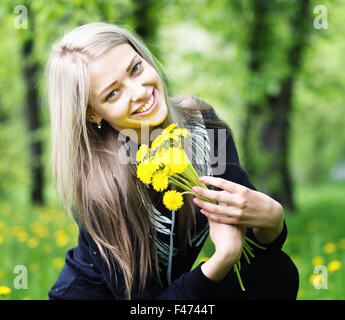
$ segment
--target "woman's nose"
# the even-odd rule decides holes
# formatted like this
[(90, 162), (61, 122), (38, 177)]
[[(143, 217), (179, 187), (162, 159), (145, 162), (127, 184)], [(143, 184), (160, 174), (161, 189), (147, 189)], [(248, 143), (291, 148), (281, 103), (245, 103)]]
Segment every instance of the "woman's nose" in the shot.
[(133, 82), (130, 84), (131, 100), (135, 102), (143, 100), (147, 97), (147, 93), (145, 87), (140, 84)]

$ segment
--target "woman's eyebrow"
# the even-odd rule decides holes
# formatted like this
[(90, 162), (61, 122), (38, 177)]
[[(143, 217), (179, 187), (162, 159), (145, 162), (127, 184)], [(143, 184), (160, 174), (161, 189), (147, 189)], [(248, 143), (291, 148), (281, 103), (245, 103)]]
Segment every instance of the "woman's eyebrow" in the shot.
[[(101, 100), (101, 98), (105, 92), (115, 85), (118, 81), (116, 80), (114, 81), (108, 85), (105, 89), (103, 89), (99, 95), (99, 99)], [(128, 73), (135, 60), (138, 56), (137, 53), (131, 60), (127, 68), (126, 67), (126, 72)]]

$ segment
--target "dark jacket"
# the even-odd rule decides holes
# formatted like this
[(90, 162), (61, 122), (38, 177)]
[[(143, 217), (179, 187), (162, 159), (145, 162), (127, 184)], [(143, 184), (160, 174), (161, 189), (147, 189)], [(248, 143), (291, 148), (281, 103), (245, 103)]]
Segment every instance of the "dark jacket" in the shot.
[[(102, 259), (95, 243), (83, 227), (79, 226), (78, 247), (69, 250), (66, 254), (66, 262), (56, 282), (49, 292), (49, 299), (126, 299), (124, 279), (118, 269), (113, 270), (114, 274), (110, 276), (107, 266)], [(185, 299), (203, 299), (214, 298), (225, 293), (228, 288), (232, 288), (236, 291), (228, 293), (229, 298), (241, 293), (235, 273), (231, 269), (228, 275), (223, 281), (215, 282), (207, 278), (201, 271), (201, 264), (190, 271), (193, 264), (199, 253), (206, 238), (202, 242), (189, 244), (185, 253), (177, 252), (172, 258), (171, 266), (161, 265), (160, 272), (162, 287), (154, 276), (147, 281), (147, 286), (143, 292), (139, 291), (138, 281), (134, 281), (131, 299), (172, 299), (176, 300)], [(226, 155), (227, 164), (225, 173), (218, 176), (253, 189), (255, 189), (249, 181), (248, 176), (244, 170), (240, 167), (238, 155), (231, 133), (227, 130), (226, 135), (226, 141), (217, 142), (217, 129), (215, 129), (215, 150), (226, 150)], [(280, 251), (287, 235), (287, 229), (284, 221), (284, 228), (282, 232), (273, 242), (266, 246), (265, 254)], [(162, 193), (156, 192), (151, 188), (153, 198), (160, 211), (167, 217), (171, 217), (171, 213), (162, 205)], [(209, 225), (206, 219), (201, 213), (197, 218), (197, 230)], [(243, 282), (246, 283), (246, 270), (252, 268), (245, 262), (243, 255), (241, 259), (243, 277)], [(248, 229), (247, 236), (260, 244), (258, 240), (254, 237), (252, 229)], [(169, 245), (170, 235), (162, 235), (161, 241)], [(264, 250), (254, 249), (256, 257), (262, 255)], [(213, 111), (207, 117), (218, 119)], [(171, 282), (167, 277), (167, 268), (171, 269), (169, 275)], [(178, 216), (175, 226), (178, 222)]]

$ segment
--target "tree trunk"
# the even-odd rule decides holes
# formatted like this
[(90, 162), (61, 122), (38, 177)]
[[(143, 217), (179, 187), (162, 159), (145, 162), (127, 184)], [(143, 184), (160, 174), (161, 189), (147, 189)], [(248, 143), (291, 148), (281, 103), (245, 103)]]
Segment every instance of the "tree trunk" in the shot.
[(31, 200), (36, 204), (42, 205), (44, 200), (43, 198), (44, 172), (42, 164), (42, 143), (41, 138), (38, 134), (38, 129), (40, 128), (39, 109), (39, 95), (37, 86), (38, 82), (39, 66), (33, 55), (34, 41), (34, 33), (33, 14), (28, 7), (30, 25), (28, 30), (22, 30), (27, 33), (22, 41), (23, 73), (26, 90), (26, 95), (25, 110), (30, 140), (29, 144), (30, 152), (31, 189)]
[[(294, 40), (288, 50), (288, 59), (287, 63), (290, 69), (289, 73), (281, 79), (279, 92), (275, 94), (266, 94), (261, 101), (251, 103), (248, 107), (244, 129), (244, 150), (247, 168), (248, 172), (253, 175), (262, 190), (284, 205), (288, 209), (292, 210), (296, 208), (293, 196), (293, 184), (289, 167), (289, 151), (290, 117), (294, 84), (299, 69), (302, 51), (306, 44), (307, 31), (306, 24), (308, 20), (309, 0), (302, 0), (296, 3), (298, 7), (291, 21), (292, 33)], [(269, 33), (269, 28), (275, 28), (266, 24), (266, 17), (269, 13), (269, 5), (264, 1), (254, 0), (254, 13), (255, 17), (250, 46), (252, 56), (249, 67), (253, 75), (260, 72), (264, 58), (269, 59), (269, 52), (264, 52), (270, 48), (266, 44), (266, 38)]]
[(135, 6), (133, 12), (134, 17), (136, 22), (136, 26), (135, 28), (136, 32), (143, 40), (155, 57), (159, 59), (159, 52), (154, 44), (156, 37), (157, 25), (158, 17), (154, 17), (154, 8), (160, 1), (152, 0), (140, 0), (135, 2)]

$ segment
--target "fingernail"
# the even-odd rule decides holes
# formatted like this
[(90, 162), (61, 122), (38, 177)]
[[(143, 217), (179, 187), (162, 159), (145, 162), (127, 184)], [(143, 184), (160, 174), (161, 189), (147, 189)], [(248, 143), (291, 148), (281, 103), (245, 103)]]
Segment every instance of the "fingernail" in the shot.
[(204, 177), (199, 177), (199, 181), (201, 182), (205, 182), (205, 181)]
[(193, 186), (192, 189), (193, 192), (198, 192), (198, 187)]
[(196, 205), (198, 202), (198, 198), (193, 198), (193, 201)]
[(203, 214), (205, 214), (205, 211), (202, 209), (199, 211)]

